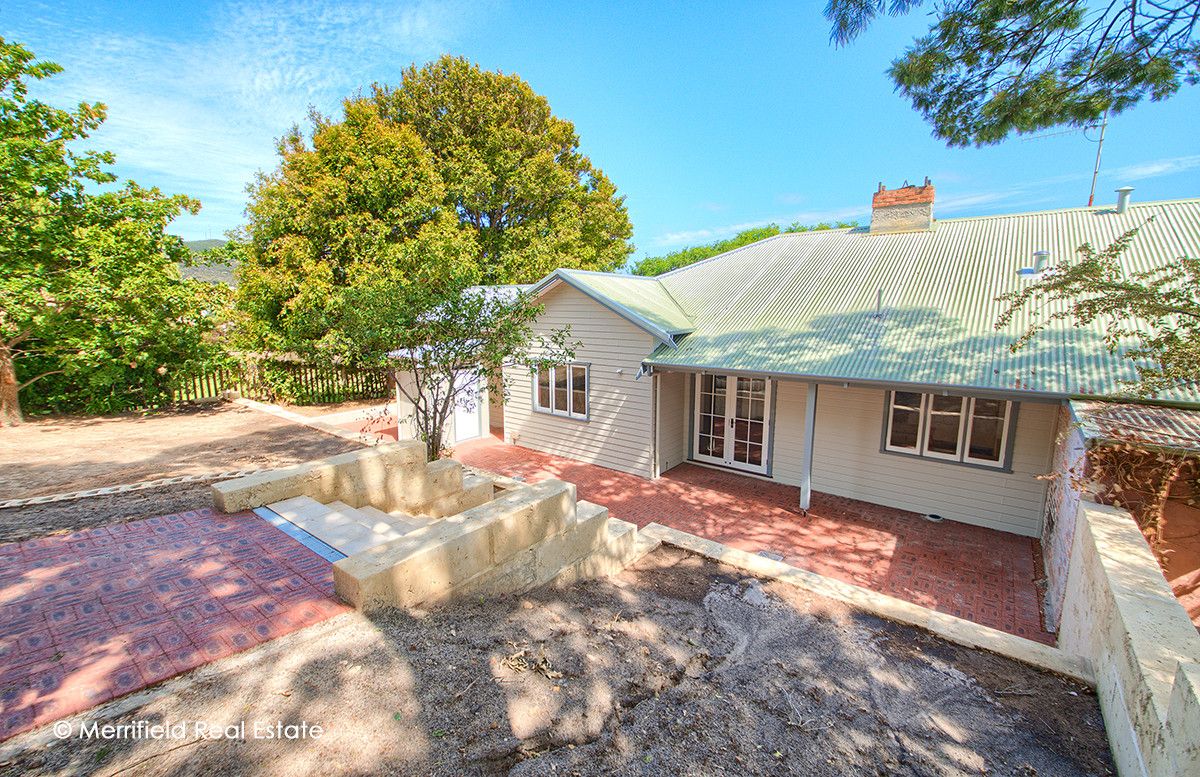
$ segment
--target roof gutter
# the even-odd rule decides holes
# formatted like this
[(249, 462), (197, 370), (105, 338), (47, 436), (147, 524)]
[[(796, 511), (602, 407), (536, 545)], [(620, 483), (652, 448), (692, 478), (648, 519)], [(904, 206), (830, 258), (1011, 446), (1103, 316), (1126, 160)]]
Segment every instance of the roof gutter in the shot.
[(655, 371), (671, 371), (697, 374), (704, 373), (740, 375), (850, 387), (862, 387), (892, 389), (903, 387), (924, 393), (954, 395), (964, 395), (1003, 399), (1016, 399), (1057, 403), (1066, 402), (1071, 396), (1061, 393), (1025, 390), (1004, 391), (995, 388), (964, 385), (914, 383), (857, 378), (848, 378), (807, 374), (674, 365), (659, 365), (644, 360), (641, 367), (651, 375)]

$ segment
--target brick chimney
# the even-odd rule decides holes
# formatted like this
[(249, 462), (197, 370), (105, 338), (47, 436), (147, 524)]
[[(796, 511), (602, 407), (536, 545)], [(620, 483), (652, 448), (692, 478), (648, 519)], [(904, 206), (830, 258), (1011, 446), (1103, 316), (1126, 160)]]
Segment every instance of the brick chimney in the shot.
[(872, 214), (869, 233), (889, 233), (931, 230), (933, 223), (933, 205), (936, 191), (927, 176), (922, 186), (910, 185), (906, 182), (900, 189), (887, 190), (882, 181), (872, 199)]

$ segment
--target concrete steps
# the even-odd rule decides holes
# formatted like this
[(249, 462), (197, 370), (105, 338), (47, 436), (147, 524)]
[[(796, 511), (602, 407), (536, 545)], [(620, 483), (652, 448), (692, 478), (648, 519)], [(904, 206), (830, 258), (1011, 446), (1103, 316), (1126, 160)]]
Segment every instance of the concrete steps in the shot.
[(389, 514), (372, 507), (354, 508), (340, 501), (323, 504), (308, 496), (299, 496), (269, 504), (268, 508), (315, 537), (348, 556), (404, 536), (412, 531), (425, 525), (426, 521), (414, 516)]
[(413, 515), (400, 511), (386, 512), (372, 506), (365, 506), (357, 509), (361, 512), (378, 520), (396, 527), (405, 527), (409, 532), (423, 527), (436, 520), (432, 517), (423, 515)]

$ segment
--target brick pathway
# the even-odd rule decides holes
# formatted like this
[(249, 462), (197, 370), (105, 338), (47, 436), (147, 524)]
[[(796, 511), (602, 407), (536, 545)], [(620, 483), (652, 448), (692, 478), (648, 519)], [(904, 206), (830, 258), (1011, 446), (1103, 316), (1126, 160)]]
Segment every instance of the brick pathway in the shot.
[(0, 545), (0, 739), (96, 705), (320, 621), (348, 609), (333, 599), (331, 564), (251, 512), (227, 516), (207, 509)]
[(780, 554), (786, 563), (1051, 645), (1055, 638), (1041, 627), (1039, 595), (1033, 581), (1040, 573), (1040, 550), (1035, 540), (989, 529), (952, 522), (934, 524), (913, 513), (814, 492), (808, 517), (796, 510), (800, 489), (690, 464), (680, 465), (655, 481), (486, 439), (460, 445), (453, 454), (465, 464), (531, 480), (555, 477), (577, 484), (579, 497), (609, 507), (611, 515), (641, 525), (656, 522), (752, 552), (764, 550)]

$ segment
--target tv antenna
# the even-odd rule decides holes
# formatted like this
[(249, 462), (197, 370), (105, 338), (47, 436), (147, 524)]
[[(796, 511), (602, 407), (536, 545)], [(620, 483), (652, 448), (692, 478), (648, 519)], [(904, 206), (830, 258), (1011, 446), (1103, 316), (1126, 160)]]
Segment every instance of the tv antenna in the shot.
[[(1088, 202), (1088, 207), (1093, 207), (1097, 180), (1101, 165), (1101, 157), (1106, 130), (1109, 110), (1106, 108), (1099, 123), (1081, 127), (1075, 127), (1054, 132), (1042, 133), (1023, 139), (1029, 141), (1078, 133), (1082, 133), (1087, 140), (1098, 144), (1096, 156)], [(1100, 131), (1098, 139), (1094, 140), (1088, 136), (1087, 132), (1098, 127)]]
[(1107, 124), (1108, 110), (1106, 107), (1100, 126), (1100, 132), (1097, 144), (1097, 152), (1087, 207), (1093, 207), (1097, 180), (1101, 164), (1101, 157)]

